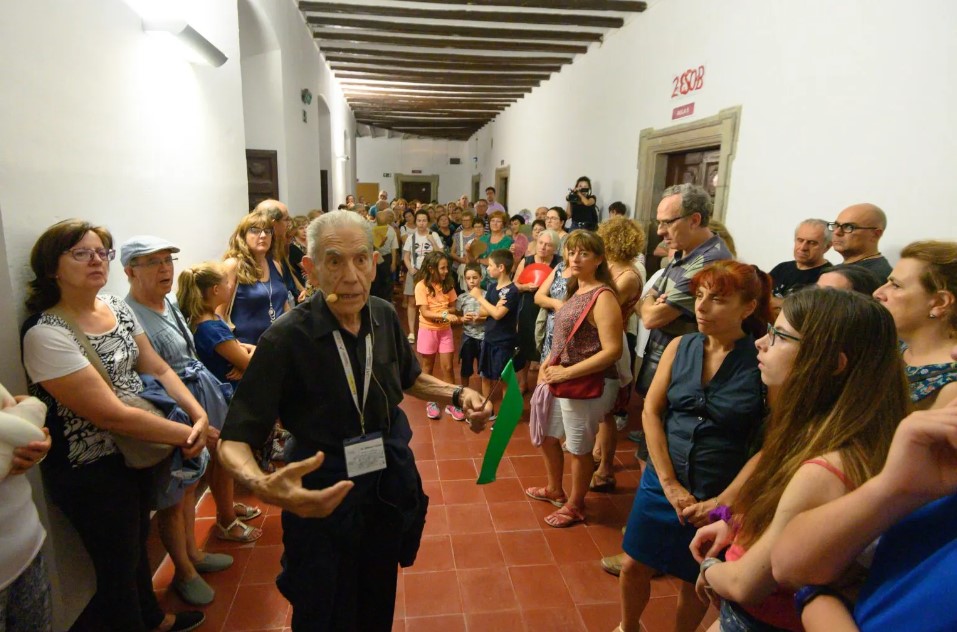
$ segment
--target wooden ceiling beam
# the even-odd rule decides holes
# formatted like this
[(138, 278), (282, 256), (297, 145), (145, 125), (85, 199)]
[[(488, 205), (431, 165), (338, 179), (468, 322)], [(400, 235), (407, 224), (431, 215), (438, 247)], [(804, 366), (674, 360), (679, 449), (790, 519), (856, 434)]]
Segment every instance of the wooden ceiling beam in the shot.
[(500, 40), (543, 40), (597, 42), (602, 40), (602, 32), (563, 30), (529, 29), (512, 29), (402, 22), (394, 22), (378, 20), (364, 20), (325, 16), (306, 16), (307, 24), (326, 27), (332, 26), (359, 29), (365, 31), (378, 31), (390, 34), (402, 33), (409, 35), (418, 35), (442, 37), (476, 37)]
[(385, 35), (356, 30), (327, 30), (313, 30), (315, 38), (321, 41), (348, 41), (362, 43), (375, 43), (407, 47), (421, 48), (483, 50), (493, 50), (497, 52), (512, 51), (538, 51), (542, 52), (580, 54), (586, 53), (588, 49), (587, 45), (562, 44), (522, 41), (492, 41), (480, 39), (436, 38), (425, 40), (411, 41), (408, 37)]
[(362, 124), (367, 125), (386, 123), (393, 123), (405, 126), (416, 126), (420, 125), (425, 126), (469, 128), (484, 125), (490, 118), (480, 120), (468, 119), (442, 118), (435, 119), (425, 118), (403, 118), (373, 117), (361, 116), (357, 115), (356, 120)]
[(418, 107), (401, 105), (387, 106), (375, 106), (350, 104), (355, 113), (367, 113), (373, 116), (378, 116), (391, 113), (398, 115), (404, 115), (408, 113), (414, 113), (418, 115), (441, 116), (453, 116), (471, 118), (495, 117), (502, 109), (469, 109)]
[(475, 7), (497, 7), (530, 8), (589, 11), (640, 12), (647, 10), (647, 2), (632, 0), (414, 0), (423, 3), (462, 5), (469, 5)]
[(500, 73), (491, 78), (488, 72), (471, 72), (460, 70), (448, 70), (431, 72), (427, 70), (403, 69), (390, 69), (378, 66), (344, 66), (337, 64), (331, 66), (336, 75), (357, 76), (361, 74), (368, 75), (381, 75), (398, 81), (405, 77), (420, 79), (446, 81), (457, 79), (490, 78), (500, 80), (504, 86), (513, 80), (517, 82), (538, 81), (546, 80), (550, 77), (550, 73)]
[(474, 77), (431, 75), (355, 73), (346, 71), (339, 71), (334, 74), (340, 82), (354, 84), (358, 82), (371, 81), (411, 84), (432, 85), (444, 88), (454, 85), (477, 86), (501, 86), (507, 88), (518, 87), (531, 88), (536, 87), (541, 83), (540, 79), (513, 78), (500, 76), (478, 75)]
[(388, 69), (444, 70), (504, 72), (555, 72), (561, 70), (562, 65), (539, 65), (501, 64), (497, 62), (484, 63), (466, 62), (442, 62), (415, 60), (390, 60), (379, 58), (353, 58), (337, 56), (326, 56), (332, 70), (358, 70), (372, 65), (380, 71)]
[(411, 90), (395, 90), (389, 91), (378, 89), (374, 87), (348, 86), (345, 92), (347, 99), (361, 99), (380, 100), (386, 102), (393, 100), (409, 100), (444, 101), (455, 102), (481, 101), (510, 103), (524, 96), (524, 92), (511, 88), (506, 91), (492, 91), (480, 89), (467, 92), (458, 92), (459, 87), (455, 86), (456, 90), (444, 90), (437, 92), (418, 92)]
[(330, 62), (332, 56), (343, 57), (342, 61), (346, 61), (345, 57), (384, 57), (391, 60), (416, 60), (455, 63), (495, 63), (504, 65), (513, 64), (530, 64), (561, 65), (573, 62), (575, 57), (555, 56), (512, 56), (490, 55), (468, 55), (448, 53), (426, 53), (413, 51), (395, 50), (377, 50), (377, 49), (325, 46), (322, 50)]
[(303, 1), (298, 4), (301, 11), (317, 13), (343, 15), (370, 15), (378, 17), (394, 17), (412, 19), (445, 20), (504, 23), (509, 24), (539, 24), (569, 26), (580, 26), (600, 28), (620, 28), (624, 23), (623, 19), (615, 17), (608, 17), (585, 14), (490, 11), (458, 10), (439, 10), (398, 7), (357, 5), (337, 3)]

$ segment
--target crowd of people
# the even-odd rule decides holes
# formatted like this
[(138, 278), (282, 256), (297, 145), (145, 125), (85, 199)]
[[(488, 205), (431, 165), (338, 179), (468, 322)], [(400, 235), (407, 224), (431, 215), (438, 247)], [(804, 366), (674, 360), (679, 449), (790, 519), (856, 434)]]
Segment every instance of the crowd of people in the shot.
[[(282, 202), (267, 199), (242, 218), (225, 244), (224, 258), (175, 270), (179, 248), (171, 235), (132, 235), (117, 247), (108, 229), (76, 218), (47, 227), (33, 247), (22, 348), (31, 397), (13, 397), (0, 388), (0, 440), (16, 436), (0, 486), (0, 524), (12, 535), (0, 554), (0, 630), (51, 630), (50, 588), (42, 552), (44, 533), (22, 474), (39, 463), (50, 498), (75, 528), (94, 565), (97, 592), (76, 623), (78, 630), (185, 631), (203, 624), (203, 610), (165, 613), (153, 592), (146, 547), (152, 509), (175, 570), (171, 589), (199, 608), (216, 599), (203, 575), (229, 568), (233, 557), (202, 551), (193, 537), (197, 485), (205, 479), (216, 506), (215, 537), (253, 543), (263, 532), (248, 524), (262, 509), (233, 500), (237, 480), (263, 501), (283, 508), (284, 557), (277, 584), (292, 606), (293, 630), (391, 630), (398, 568), (414, 563), (428, 510), (401, 401), (405, 392), (423, 401), (427, 418), (465, 423), (478, 434), (496, 420), (496, 384), (511, 361), (526, 403), (530, 436), (542, 455), (546, 485), (526, 488), (525, 495), (555, 507), (543, 523), (563, 529), (589, 520), (589, 494), (615, 490), (617, 438), (628, 430), (644, 467), (618, 555), (601, 561), (620, 580), (621, 632), (638, 632), (655, 575), (666, 573), (681, 581), (674, 630), (696, 631), (711, 603), (720, 611), (714, 630), (957, 630), (957, 611), (948, 592), (957, 561), (957, 242), (928, 240), (906, 245), (893, 268), (879, 248), (888, 217), (873, 203), (848, 206), (831, 221), (809, 218), (795, 227), (792, 257), (767, 272), (736, 259), (733, 238), (714, 217), (708, 191), (688, 183), (664, 189), (654, 220), (660, 269), (646, 279), (646, 233), (616, 201), (602, 222), (590, 178), (580, 177), (561, 206), (509, 215), (491, 186), (473, 206), (465, 196), (447, 205), (392, 199), (384, 190), (369, 207), (350, 198), (338, 210), (293, 217)], [(130, 285), (125, 299), (103, 293), (116, 253)], [(640, 396), (641, 420), (627, 418), (630, 398)], [(35, 430), (9, 434), (4, 428), (31, 421)], [(570, 488), (563, 486), (564, 459), (571, 459)], [(824, 257), (831, 247), (843, 260), (836, 266)]]

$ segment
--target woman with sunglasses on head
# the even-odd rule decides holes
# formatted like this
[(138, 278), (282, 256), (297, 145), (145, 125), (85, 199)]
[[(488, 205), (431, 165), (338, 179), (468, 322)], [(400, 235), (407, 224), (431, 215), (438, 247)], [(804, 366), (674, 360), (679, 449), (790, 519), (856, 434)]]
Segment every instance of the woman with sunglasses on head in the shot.
[(688, 549), (697, 528), (707, 523), (709, 511), (734, 499), (736, 477), (745, 468), (766, 412), (754, 340), (766, 332), (770, 316), (770, 277), (755, 267), (723, 259), (704, 268), (691, 279), (690, 292), (695, 298), (695, 315), (698, 332), (677, 337), (666, 346), (644, 402), (642, 421), (650, 455), (626, 526), (620, 579), (623, 632), (637, 632), (641, 615), (650, 598), (651, 580), (657, 570), (682, 580), (674, 630), (695, 631), (707, 609), (695, 596), (694, 584), (699, 568)]
[(227, 286), (232, 290), (231, 301), (221, 308), (224, 319), (233, 325), (236, 338), (243, 344), (255, 345), (264, 331), (281, 315), (290, 308), (287, 289), (280, 270), (275, 262), (275, 248), (273, 223), (266, 214), (253, 212), (243, 218), (230, 238), (229, 247), (224, 259)]
[(941, 408), (957, 398), (957, 363), (950, 356), (950, 350), (957, 339), (957, 242), (931, 241), (913, 242), (905, 247), (887, 282), (875, 291), (874, 295), (892, 314), (901, 343), (903, 360), (910, 385), (911, 399), (917, 409)]
[[(153, 468), (135, 469), (127, 466), (115, 440), (116, 435), (179, 447), (185, 460), (199, 455), (205, 446), (208, 421), (204, 410), (173, 371), (155, 351), (130, 308), (121, 299), (101, 292), (107, 282), (110, 262), (115, 256), (109, 231), (74, 218), (48, 227), (33, 247), (30, 262), (35, 277), (30, 283), (26, 307), (32, 315), (22, 328), (23, 360), (32, 393), (47, 405), (47, 423), (53, 444), (41, 468), (50, 497), (77, 531), (92, 561), (96, 576), (96, 592), (77, 623), (77, 628), (119, 632), (178, 631), (195, 629), (205, 620), (201, 611), (165, 615), (156, 600), (146, 550), (153, 485)], [(151, 375), (188, 415), (193, 425), (180, 424), (127, 403), (126, 395), (137, 395), (145, 389), (140, 374)]]
[[(697, 587), (702, 600), (720, 601), (720, 630), (803, 630), (794, 604), (794, 591), (779, 586), (772, 573), (771, 551), (792, 517), (841, 497), (881, 471), (897, 424), (907, 413), (909, 402), (892, 316), (873, 299), (842, 290), (809, 288), (786, 297), (773, 329), (756, 343), (762, 380), (768, 387), (780, 389), (773, 403), (757, 469), (744, 483), (726, 518), (700, 529), (690, 547), (701, 567)], [(715, 556), (730, 543), (723, 563)]]

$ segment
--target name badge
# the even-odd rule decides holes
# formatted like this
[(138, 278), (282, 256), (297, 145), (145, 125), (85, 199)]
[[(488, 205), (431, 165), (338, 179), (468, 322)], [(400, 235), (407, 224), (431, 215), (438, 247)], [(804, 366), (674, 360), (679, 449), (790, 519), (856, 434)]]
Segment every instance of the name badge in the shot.
[(348, 478), (354, 478), (369, 473), (385, 469), (387, 465), (383, 439), (381, 432), (376, 432), (343, 441)]

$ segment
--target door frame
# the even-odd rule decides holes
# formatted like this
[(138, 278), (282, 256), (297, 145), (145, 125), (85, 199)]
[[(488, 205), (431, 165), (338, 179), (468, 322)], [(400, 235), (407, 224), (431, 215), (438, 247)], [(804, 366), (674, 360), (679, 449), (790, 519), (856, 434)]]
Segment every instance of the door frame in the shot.
[(638, 155), (638, 182), (635, 205), (635, 218), (648, 234), (653, 228), (652, 223), (655, 216), (656, 208), (666, 181), (668, 154), (718, 146), (719, 156), (718, 179), (715, 194), (713, 217), (724, 222), (733, 160), (736, 154), (742, 106), (735, 106), (722, 110), (716, 115), (692, 122), (661, 129), (647, 128), (640, 131)]
[(471, 185), (469, 194), (473, 197), (470, 201), (473, 207), (478, 200), (478, 199), (482, 198), (481, 183), (482, 176), (480, 172), (479, 174), (473, 174), (471, 178)]
[[(503, 184), (506, 180), (510, 181), (510, 165), (501, 167), (495, 169), (495, 178), (496, 200), (508, 209), (508, 195), (507, 186)], [(504, 189), (504, 202), (502, 199), (502, 192)]]
[[(395, 173), (394, 178), (396, 195), (398, 198), (401, 193), (403, 183), (427, 183), (431, 184), (431, 192), (434, 200), (440, 199), (438, 195), (439, 187), (439, 175), (435, 174), (429, 175), (412, 175)], [(423, 201), (424, 204), (429, 204), (431, 200)]]

